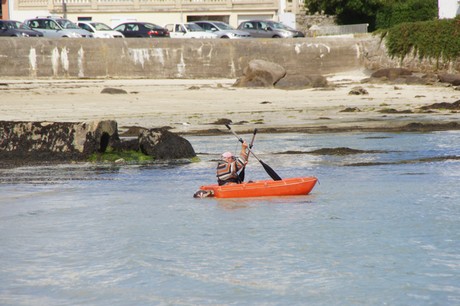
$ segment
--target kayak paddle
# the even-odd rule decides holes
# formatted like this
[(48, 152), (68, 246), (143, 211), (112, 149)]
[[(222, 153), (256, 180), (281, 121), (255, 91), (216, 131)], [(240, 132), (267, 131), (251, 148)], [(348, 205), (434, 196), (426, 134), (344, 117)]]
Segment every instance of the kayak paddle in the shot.
[[(242, 182), (244, 181), (245, 175), (245, 171), (246, 165), (244, 165), (238, 176), (239, 176), (239, 181)], [(249, 145), (249, 149), (252, 149), (255, 138), (257, 132), (257, 128), (254, 130), (251, 142)]]
[[(254, 154), (254, 153), (249, 147), (248, 150), (261, 164), (267, 173), (272, 179), (276, 181), (278, 180), (282, 180), (282, 179), (271, 167), (266, 164)], [(242, 143), (245, 141), (235, 133), (228, 124), (224, 125), (229, 129), (238, 140), (239, 141)]]

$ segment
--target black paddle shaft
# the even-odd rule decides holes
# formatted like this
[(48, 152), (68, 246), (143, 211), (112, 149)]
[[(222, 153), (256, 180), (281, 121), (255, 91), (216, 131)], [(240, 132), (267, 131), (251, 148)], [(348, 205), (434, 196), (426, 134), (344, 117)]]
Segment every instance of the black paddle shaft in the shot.
[[(245, 174), (246, 164), (245, 164), (242, 169), (238, 175), (238, 178), (239, 182), (244, 182), (245, 176)], [(257, 129), (254, 129), (253, 135), (251, 141), (251, 143), (249, 145), (249, 149), (252, 149), (255, 138), (257, 131)]]
[[(248, 148), (248, 150), (261, 164), (269, 176), (274, 180), (282, 180), (282, 178), (269, 166), (256, 156), (252, 150), (250, 149), (252, 148)], [(245, 141), (235, 133), (228, 124), (224, 125), (231, 131), (238, 140), (242, 143)]]

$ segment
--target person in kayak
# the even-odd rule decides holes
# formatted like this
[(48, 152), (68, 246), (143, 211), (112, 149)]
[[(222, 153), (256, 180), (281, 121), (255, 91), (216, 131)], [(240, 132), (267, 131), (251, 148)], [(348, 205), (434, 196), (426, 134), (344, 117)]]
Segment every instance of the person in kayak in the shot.
[(239, 157), (235, 157), (231, 152), (226, 152), (221, 155), (221, 159), (218, 163), (216, 171), (216, 175), (218, 180), (218, 185), (222, 186), (229, 183), (241, 183), (239, 179), (238, 172), (246, 166), (248, 159), (248, 154), (247, 150), (248, 146), (245, 140), (242, 144), (241, 152)]

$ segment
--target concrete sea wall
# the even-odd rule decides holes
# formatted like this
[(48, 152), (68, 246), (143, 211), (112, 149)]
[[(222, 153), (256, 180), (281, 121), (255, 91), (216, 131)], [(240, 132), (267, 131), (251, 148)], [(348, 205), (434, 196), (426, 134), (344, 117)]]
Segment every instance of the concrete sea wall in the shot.
[[(185, 39), (73, 39), (65, 38), (57, 39), (35, 38), (0, 38), (0, 73), (1, 77), (28, 78), (153, 78), (159, 79), (178, 78), (236, 78), (242, 75), (243, 70), (251, 59), (261, 59), (274, 62), (281, 65), (291, 74), (330, 74), (365, 68), (375, 69), (400, 66), (399, 61), (389, 59), (379, 38), (368, 35), (357, 37), (328, 37), (293, 39), (260, 39), (238, 40), (213, 39), (209, 40)], [(430, 63), (421, 67), (416, 59), (407, 63), (410, 69), (417, 70), (422, 67), (425, 72), (435, 69)], [(451, 72), (456, 67), (449, 66)]]

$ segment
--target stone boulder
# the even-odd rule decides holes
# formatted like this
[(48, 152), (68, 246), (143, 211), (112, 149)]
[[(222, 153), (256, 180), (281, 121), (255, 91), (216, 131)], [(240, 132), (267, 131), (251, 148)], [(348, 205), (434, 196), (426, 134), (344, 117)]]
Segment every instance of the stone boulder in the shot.
[(460, 75), (456, 74), (439, 74), (438, 77), (439, 81), (443, 83), (448, 83), (454, 86), (459, 86), (460, 84)]
[(412, 75), (412, 71), (402, 68), (383, 68), (385, 69), (380, 69), (371, 74), (372, 79), (373, 78), (385, 78), (391, 81), (403, 77)]
[(97, 121), (74, 123), (76, 122), (26, 122), (0, 121), (0, 158), (18, 160), (31, 161), (54, 161), (77, 160), (83, 160), (93, 153), (100, 152), (104, 152), (111, 141), (118, 139), (117, 122), (110, 120)]
[(369, 78), (362, 80), (362, 83), (380, 83), (403, 84), (412, 85), (416, 84), (421, 85), (429, 85), (434, 84), (437, 80), (433, 76), (429, 75), (417, 75), (413, 74), (410, 70), (402, 68), (386, 68), (375, 71)]
[(272, 87), (282, 78), (286, 75), (286, 70), (281, 66), (275, 63), (263, 60), (251, 60), (248, 65), (243, 71), (243, 76), (236, 80), (233, 86), (238, 87)]
[(358, 87), (353, 87), (349, 92), (348, 94), (351, 95), (367, 95), (369, 94), (367, 90), (360, 86), (356, 86)]
[(328, 86), (328, 81), (324, 76), (320, 75), (303, 75), (287, 74), (275, 84), (275, 88), (282, 89), (298, 89), (326, 87)]
[(155, 128), (157, 129), (142, 130), (139, 136), (139, 147), (142, 153), (152, 156), (157, 159), (175, 159), (196, 157), (196, 154), (191, 144), (186, 139), (163, 128)]

